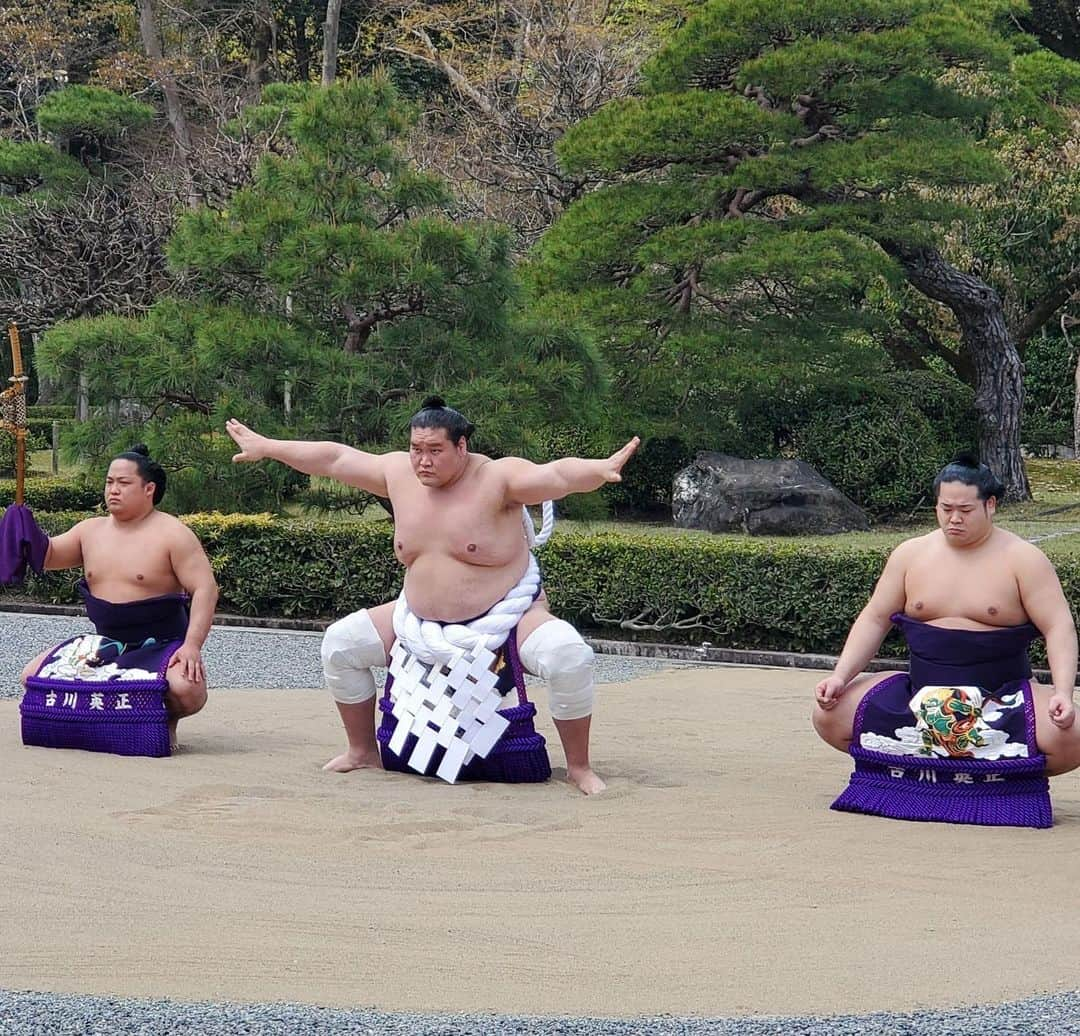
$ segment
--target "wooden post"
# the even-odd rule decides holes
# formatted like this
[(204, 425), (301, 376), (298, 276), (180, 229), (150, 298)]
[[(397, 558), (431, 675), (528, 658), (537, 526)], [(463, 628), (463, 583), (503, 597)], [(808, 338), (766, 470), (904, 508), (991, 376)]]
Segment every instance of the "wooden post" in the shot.
[(88, 418), (89, 414), (88, 397), (88, 378), (85, 372), (80, 372), (79, 376), (77, 401), (76, 418), (79, 422), (85, 422)]
[(5, 394), (11, 393), (12, 404), (12, 428), (16, 441), (16, 455), (15, 460), (16, 480), (15, 505), (22, 505), (24, 501), (26, 455), (26, 402), (25, 387), (27, 379), (23, 369), (19, 332), (16, 324), (12, 321), (8, 327), (13, 367), (12, 386)]

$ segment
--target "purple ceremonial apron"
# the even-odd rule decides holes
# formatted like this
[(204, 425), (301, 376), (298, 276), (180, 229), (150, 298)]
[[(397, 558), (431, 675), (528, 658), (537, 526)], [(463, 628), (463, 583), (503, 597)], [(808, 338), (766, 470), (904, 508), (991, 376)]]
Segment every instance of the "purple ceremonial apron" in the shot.
[(885, 679), (866, 694), (855, 714), (850, 752), (856, 764), (848, 787), (833, 804), (834, 809), (905, 819), (996, 825), (1050, 827), (1052, 814), (1044, 757), (1037, 748), (1028, 645), (1041, 634), (1033, 624), (980, 631), (940, 628), (896, 612), (891, 618), (907, 639), (911, 657), (910, 672)]

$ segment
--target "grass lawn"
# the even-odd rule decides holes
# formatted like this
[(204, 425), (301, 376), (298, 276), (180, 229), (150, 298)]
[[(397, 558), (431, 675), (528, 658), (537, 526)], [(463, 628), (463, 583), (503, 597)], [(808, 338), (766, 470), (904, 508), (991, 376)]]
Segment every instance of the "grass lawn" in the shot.
[[(51, 449), (27, 452), (27, 461), (28, 477), (53, 477), (52, 466), (52, 453)], [(61, 453), (58, 457), (58, 471), (55, 477), (70, 478), (80, 474), (82, 468), (77, 464), (66, 461)]]

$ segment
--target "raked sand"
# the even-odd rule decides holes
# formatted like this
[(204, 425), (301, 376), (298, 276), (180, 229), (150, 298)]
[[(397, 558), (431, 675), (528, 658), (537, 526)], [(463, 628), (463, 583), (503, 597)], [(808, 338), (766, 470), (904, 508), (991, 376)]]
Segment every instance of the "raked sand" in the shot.
[(15, 701), (0, 701), (0, 988), (199, 1000), (286, 1001), (386, 1009), (620, 1016), (826, 1013), (962, 1005), (1076, 988), (1080, 943), (1075, 880), (1080, 858), (1080, 778), (1070, 775), (1053, 783), (1057, 825), (1046, 831), (912, 824), (831, 812), (827, 805), (845, 783), (850, 761), (816, 741), (807, 721), (810, 687), (821, 675), (784, 669), (685, 668), (601, 688), (593, 739), (595, 767), (610, 781), (607, 794), (587, 800), (562, 782), (562, 757), (542, 703), (542, 729), (552, 742), (557, 780), (538, 786), (458, 785), (379, 772), (327, 775), (319, 765), (341, 747), (337, 717), (323, 692), (218, 691), (202, 714), (181, 725), (183, 753), (164, 761), (23, 748)]

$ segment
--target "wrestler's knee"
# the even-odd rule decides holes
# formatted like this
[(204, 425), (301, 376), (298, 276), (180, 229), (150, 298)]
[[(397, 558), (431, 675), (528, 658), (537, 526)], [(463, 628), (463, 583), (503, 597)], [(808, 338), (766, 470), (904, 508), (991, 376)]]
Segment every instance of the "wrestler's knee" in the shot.
[(208, 697), (207, 688), (204, 682), (194, 682), (171, 670), (167, 673), (168, 695), (174, 714), (182, 716), (190, 716), (201, 710), (206, 704)]
[(592, 713), (594, 699), (593, 652), (573, 626), (563, 620), (553, 619), (543, 623), (531, 633), (520, 647), (520, 657), (525, 668), (544, 679), (548, 683), (551, 711), (554, 718), (560, 720), (582, 719)]
[(367, 610), (363, 609), (343, 618), (330, 625), (325, 632), (321, 645), (321, 656), (326, 687), (337, 702), (347, 704), (357, 704), (368, 700), (374, 696), (376, 688), (372, 667), (386, 665), (386, 648)]
[(27, 679), (37, 673), (49, 652), (44, 652), (36, 657), (25, 666), (20, 675), (20, 682), (25, 689)]
[(1047, 759), (1046, 770), (1048, 776), (1057, 776), (1071, 771), (1080, 767), (1080, 720), (1074, 721), (1073, 725), (1067, 729), (1060, 729), (1047, 718), (1045, 722), (1036, 724), (1037, 748)]
[(823, 708), (818, 702), (814, 701), (811, 706), (811, 722), (817, 734), (826, 740), (830, 740), (836, 726), (835, 718), (830, 711)]
[(811, 713), (811, 720), (815, 731), (826, 743), (842, 751), (846, 751), (850, 744), (852, 733), (850, 718), (834, 709), (830, 710), (823, 709), (818, 703), (814, 702)]

